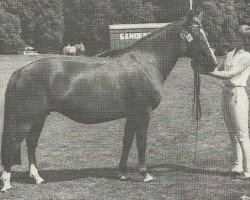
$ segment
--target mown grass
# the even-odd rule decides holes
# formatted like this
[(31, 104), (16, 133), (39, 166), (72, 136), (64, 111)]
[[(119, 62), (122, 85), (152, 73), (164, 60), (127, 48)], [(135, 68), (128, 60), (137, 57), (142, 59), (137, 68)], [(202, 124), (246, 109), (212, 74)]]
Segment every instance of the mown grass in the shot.
[[(14, 166), (12, 179), (13, 189), (4, 194), (0, 194), (0, 199), (74, 199), (97, 200), (162, 200), (201, 200), (237, 200), (242, 194), (250, 195), (250, 181), (237, 181), (225, 172), (230, 166), (230, 158), (231, 152), (229, 138), (222, 118), (220, 105), (221, 91), (221, 81), (207, 76), (202, 76), (201, 96), (202, 100), (202, 118), (199, 124), (199, 130), (196, 144), (195, 122), (192, 118), (193, 73), (188, 59), (184, 58), (179, 60), (176, 66), (165, 83), (163, 100), (158, 108), (152, 112), (148, 135), (148, 144), (147, 157), (149, 169), (156, 180), (149, 183), (143, 183), (143, 178), (137, 174), (137, 152), (134, 144), (130, 154), (129, 161), (131, 180), (126, 182), (121, 182), (116, 179), (116, 169), (120, 159), (125, 119), (100, 124), (92, 125), (79, 124), (57, 113), (52, 113), (46, 120), (37, 151), (38, 164), (41, 176), (47, 181), (41, 185), (35, 185), (28, 179), (28, 165), (26, 147), (22, 144), (22, 166)], [(14, 70), (44, 56), (0, 56), (0, 81), (0, 120), (3, 121), (4, 93), (10, 76)], [(195, 159), (195, 149), (197, 149), (197, 154)], [(0, 130), (3, 128), (1, 122)]]

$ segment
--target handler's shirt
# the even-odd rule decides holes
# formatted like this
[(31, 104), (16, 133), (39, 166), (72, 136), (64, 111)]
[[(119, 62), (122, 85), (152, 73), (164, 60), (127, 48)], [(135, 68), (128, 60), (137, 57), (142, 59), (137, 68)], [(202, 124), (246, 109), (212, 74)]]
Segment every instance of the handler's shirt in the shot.
[(235, 49), (230, 52), (228, 52), (227, 56), (224, 62), (224, 70), (226, 74), (229, 70), (232, 73), (234, 73), (234, 71), (238, 71), (239, 73), (236, 72), (236, 75), (231, 78), (227, 79), (223, 81), (225, 85), (225, 86), (242, 87), (246, 87), (247, 85), (247, 81), (250, 74), (250, 53), (242, 49), (240, 50), (235, 54)]

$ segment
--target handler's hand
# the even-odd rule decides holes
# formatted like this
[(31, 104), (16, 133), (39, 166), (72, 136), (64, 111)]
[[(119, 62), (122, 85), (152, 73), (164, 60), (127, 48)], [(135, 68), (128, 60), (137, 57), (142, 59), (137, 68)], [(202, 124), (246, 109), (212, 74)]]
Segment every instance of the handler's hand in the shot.
[(220, 71), (216, 68), (215, 67), (214, 71), (210, 72), (210, 75), (215, 76), (216, 74), (216, 72)]

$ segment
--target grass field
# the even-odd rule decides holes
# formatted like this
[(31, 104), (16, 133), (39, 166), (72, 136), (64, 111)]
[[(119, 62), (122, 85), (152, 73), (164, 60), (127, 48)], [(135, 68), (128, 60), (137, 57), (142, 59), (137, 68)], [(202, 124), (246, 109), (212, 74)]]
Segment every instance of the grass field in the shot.
[[(152, 112), (148, 135), (147, 162), (152, 175), (156, 178), (153, 182), (143, 184), (143, 178), (137, 174), (137, 154), (135, 144), (130, 153), (129, 162), (131, 181), (121, 182), (116, 179), (116, 169), (120, 159), (125, 119), (100, 124), (92, 125), (79, 124), (57, 113), (52, 113), (47, 119), (41, 137), (37, 151), (38, 165), (41, 175), (47, 182), (41, 185), (35, 185), (28, 179), (28, 164), (26, 147), (22, 143), (22, 166), (13, 167), (12, 183), (13, 189), (4, 194), (0, 194), (0, 199), (65, 199), (104, 200), (208, 200), (236, 200), (245, 194), (250, 196), (250, 182), (236, 180), (225, 172), (230, 166), (230, 160), (231, 152), (229, 138), (222, 117), (220, 105), (221, 91), (220, 87), (222, 83), (214, 78), (202, 76), (201, 96), (202, 100), (202, 118), (200, 122), (197, 143), (195, 139), (195, 122), (192, 117), (193, 73), (188, 59), (179, 59), (174, 69), (165, 83), (163, 100), (158, 108)], [(0, 130), (2, 130), (4, 98), (4, 94), (8, 80), (13, 71), (26, 64), (45, 56), (0, 56), (0, 122)], [(197, 156), (194, 160), (196, 144), (197, 146)]]

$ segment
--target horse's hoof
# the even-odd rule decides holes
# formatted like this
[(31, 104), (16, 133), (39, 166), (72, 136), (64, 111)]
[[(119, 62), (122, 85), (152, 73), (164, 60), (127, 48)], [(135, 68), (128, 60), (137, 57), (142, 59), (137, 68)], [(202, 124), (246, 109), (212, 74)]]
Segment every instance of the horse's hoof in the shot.
[(38, 185), (44, 182), (44, 179), (39, 176), (40, 175), (36, 176), (30, 175), (31, 178), (35, 180), (36, 185)]
[(145, 176), (144, 182), (149, 182), (153, 180), (153, 177), (149, 174), (147, 173)]
[(44, 182), (44, 178), (43, 180), (40, 176), (40, 178), (36, 179), (36, 184), (38, 185)]
[(129, 178), (125, 176), (121, 176), (120, 179), (120, 181), (125, 181)]
[(119, 173), (118, 177), (119, 175), (119, 180), (122, 181), (126, 181), (130, 178), (129, 177), (128, 175), (125, 175), (121, 173)]
[(2, 193), (4, 193), (8, 190), (11, 189), (12, 186), (10, 184), (6, 184), (1, 190)]

